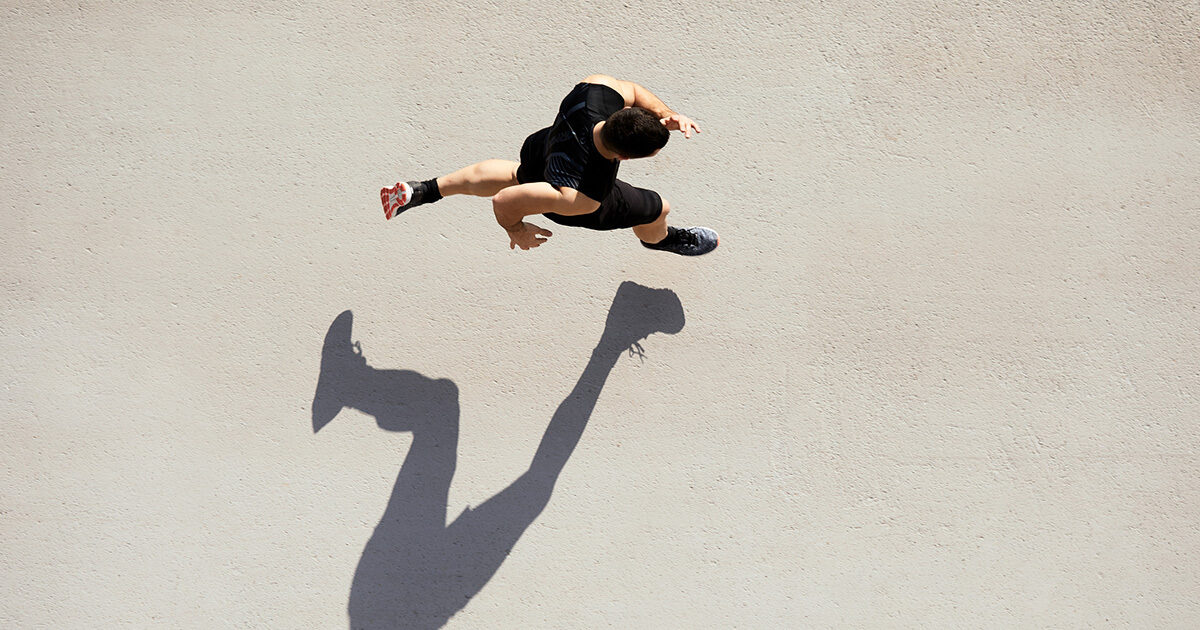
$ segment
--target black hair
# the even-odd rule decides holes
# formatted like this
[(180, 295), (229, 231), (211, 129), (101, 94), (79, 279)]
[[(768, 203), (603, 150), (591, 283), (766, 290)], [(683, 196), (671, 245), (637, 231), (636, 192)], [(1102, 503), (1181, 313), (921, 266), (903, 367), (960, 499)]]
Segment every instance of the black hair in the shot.
[(609, 117), (601, 130), (601, 139), (610, 148), (625, 158), (641, 158), (649, 156), (667, 144), (670, 133), (657, 116), (645, 109), (638, 107), (631, 107), (616, 112)]

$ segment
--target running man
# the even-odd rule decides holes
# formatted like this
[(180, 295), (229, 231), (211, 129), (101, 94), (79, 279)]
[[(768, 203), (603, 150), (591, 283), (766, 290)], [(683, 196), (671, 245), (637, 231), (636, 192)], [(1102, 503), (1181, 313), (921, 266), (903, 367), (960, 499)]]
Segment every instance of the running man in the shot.
[(510, 249), (528, 250), (542, 245), (553, 233), (524, 220), (539, 213), (555, 223), (597, 230), (631, 229), (646, 248), (693, 256), (708, 253), (718, 246), (718, 235), (705, 227), (678, 228), (666, 225), (670, 204), (654, 191), (638, 188), (616, 178), (620, 161), (657, 155), (675, 129), (688, 138), (701, 131), (693, 120), (668, 108), (661, 100), (641, 85), (604, 75), (591, 75), (575, 86), (563, 100), (554, 124), (527, 137), (520, 151), (520, 162), (494, 159), (479, 162), (439, 178), (401, 183), (380, 190), (386, 220), (418, 205), (435, 202), (445, 196), (464, 194), (491, 198), (495, 217), (510, 237)]

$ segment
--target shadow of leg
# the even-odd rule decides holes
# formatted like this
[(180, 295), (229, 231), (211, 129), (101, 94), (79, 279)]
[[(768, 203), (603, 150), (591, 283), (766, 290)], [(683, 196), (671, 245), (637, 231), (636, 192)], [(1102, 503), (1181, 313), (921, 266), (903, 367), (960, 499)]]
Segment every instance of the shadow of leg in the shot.
[(457, 577), (445, 575), (449, 553), (445, 548), (446, 500), (456, 465), (459, 424), (458, 388), (448, 379), (431, 379), (416, 372), (404, 370), (379, 370), (368, 366), (357, 345), (351, 343), (352, 315), (349, 310), (336, 317), (326, 336), (313, 407), (313, 431), (323, 429), (343, 408), (352, 408), (374, 417), (378, 426), (386, 431), (411, 432), (414, 439), (401, 465), (386, 509), (367, 544), (354, 574), (348, 606), (351, 628), (391, 628), (438, 627), (463, 605), (444, 596), (449, 592), (463, 592)]
[(557, 408), (544, 434), (528, 470), (510, 485), (475, 509), (463, 513), (447, 528), (455, 548), (470, 554), (462, 559), (473, 567), (465, 574), (473, 581), (471, 589), (480, 590), (495, 572), (521, 536), (547, 505), (558, 478), (581, 438), (609, 374), (623, 351), (639, 340), (655, 332), (678, 333), (684, 325), (683, 309), (677, 296), (669, 290), (653, 290), (627, 281), (619, 288), (609, 312), (605, 330), (586, 367), (571, 392)]
[(451, 381), (430, 379), (412, 371), (372, 369), (350, 343), (352, 319), (349, 310), (334, 320), (326, 337), (313, 412), (314, 432), (327, 424), (343, 408), (352, 407), (374, 416), (381, 429), (413, 432), (413, 442), (402, 466), (385, 513), (367, 544), (353, 579), (348, 609), (351, 628), (439, 628), (487, 584), (521, 536), (546, 507), (559, 475), (579, 442), (610, 372), (623, 351), (654, 332), (677, 333), (684, 325), (683, 309), (672, 291), (650, 289), (626, 281), (619, 287), (607, 317), (605, 330), (580, 378), (552, 416), (528, 470), (501, 492), (446, 525), (446, 500), (455, 466), (459, 423), (458, 390)]

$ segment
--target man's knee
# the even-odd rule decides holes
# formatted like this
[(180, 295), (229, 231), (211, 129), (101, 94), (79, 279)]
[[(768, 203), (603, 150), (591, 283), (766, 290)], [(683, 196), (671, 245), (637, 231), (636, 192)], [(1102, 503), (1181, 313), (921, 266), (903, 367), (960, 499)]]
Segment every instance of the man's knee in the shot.
[(503, 208), (510, 204), (516, 198), (516, 192), (509, 189), (513, 187), (504, 187), (493, 195), (491, 200), (494, 208)]
[(669, 213), (670, 209), (670, 205), (668, 201), (664, 198), (662, 201), (662, 209), (660, 214), (657, 220), (662, 220), (666, 218)]

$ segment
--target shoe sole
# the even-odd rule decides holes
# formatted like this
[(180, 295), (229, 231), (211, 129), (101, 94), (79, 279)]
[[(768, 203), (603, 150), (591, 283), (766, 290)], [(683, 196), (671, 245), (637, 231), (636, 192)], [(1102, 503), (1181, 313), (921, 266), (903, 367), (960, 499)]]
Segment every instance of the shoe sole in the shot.
[(401, 212), (403, 207), (408, 203), (411, 198), (411, 189), (407, 183), (399, 182), (393, 187), (385, 187), (381, 189), (380, 196), (385, 216), (385, 220), (389, 220)]

